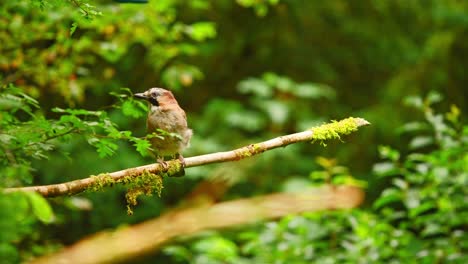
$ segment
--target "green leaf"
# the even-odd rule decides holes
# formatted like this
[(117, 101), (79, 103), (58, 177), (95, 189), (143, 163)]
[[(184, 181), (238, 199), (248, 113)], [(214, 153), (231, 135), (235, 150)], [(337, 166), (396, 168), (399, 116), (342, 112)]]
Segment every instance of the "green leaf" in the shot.
[(233, 242), (227, 239), (220, 237), (210, 237), (199, 241), (194, 244), (194, 250), (208, 255), (216, 259), (221, 260), (229, 260), (234, 258), (238, 255), (238, 250), (237, 245)]
[(403, 179), (399, 178), (395, 178), (392, 182), (395, 186), (402, 190), (404, 190), (408, 189), (409, 185), (408, 182)]
[(346, 185), (353, 186), (361, 188), (367, 188), (368, 184), (366, 181), (359, 180), (355, 178), (350, 175), (336, 175), (338, 176), (334, 176), (332, 180), (332, 184), (337, 185)]
[(244, 80), (239, 83), (237, 87), (238, 91), (245, 94), (249, 94), (251, 93), (259, 97), (268, 98), (272, 96), (273, 95), (273, 91), (271, 87), (264, 81), (256, 78), (249, 78), (245, 80)]
[(413, 150), (416, 149), (421, 148), (432, 145), (434, 142), (433, 138), (428, 136), (419, 136), (412, 139), (409, 144), (409, 148)]
[(396, 165), (392, 162), (380, 162), (382, 163), (377, 163), (373, 165), (372, 169), (373, 173), (380, 177), (385, 177), (398, 175), (399, 173), (399, 168), (395, 166)]
[(400, 157), (400, 153), (396, 150), (388, 146), (379, 145), (378, 147), (378, 151), (381, 158), (385, 158), (390, 160), (393, 161), (398, 161)]
[(178, 245), (173, 245), (175, 246), (167, 246), (163, 248), (163, 252), (168, 255), (176, 259), (177, 261), (182, 262), (189, 262), (191, 258), (191, 252), (186, 248), (182, 246)]
[(77, 22), (73, 22), (70, 28), (70, 38), (76, 30), (78, 25)]
[(147, 140), (141, 139), (135, 139), (135, 141), (134, 146), (135, 146), (137, 151), (143, 156), (148, 156), (149, 152), (148, 150), (151, 148), (151, 144)]
[(409, 215), (412, 219), (413, 218), (431, 209), (436, 207), (436, 206), (435, 202), (431, 201), (427, 201), (423, 203), (414, 208), (411, 208), (409, 211)]
[(433, 236), (438, 234), (442, 234), (444, 233), (444, 229), (443, 226), (437, 223), (427, 223), (421, 233), (422, 236), (424, 237)]
[(385, 190), (379, 198), (374, 202), (373, 207), (374, 209), (378, 209), (387, 205), (394, 202), (401, 202), (403, 197), (401, 192), (393, 188), (391, 188), (386, 190)]
[(431, 105), (435, 103), (440, 102), (443, 98), (443, 97), (439, 92), (435, 91), (430, 91), (425, 100), (429, 105)]
[(422, 98), (417, 96), (409, 96), (404, 98), (404, 103), (405, 105), (413, 107), (417, 109), (421, 109), (422, 110), (424, 106)]
[(117, 150), (118, 149), (118, 145), (112, 142), (108, 139), (107, 139), (88, 138), (88, 143), (92, 145), (96, 148), (100, 158), (108, 157), (113, 155), (116, 149)]
[(284, 124), (288, 119), (290, 113), (290, 109), (287, 105), (282, 102), (278, 101), (270, 100), (268, 101), (263, 101), (263, 102), (259, 107), (263, 109), (269, 116), (272, 122), (279, 125)]
[(312, 171), (309, 176), (311, 180), (316, 181), (322, 181), (326, 180), (330, 178), (330, 174), (328, 172), (324, 171)]
[(133, 100), (126, 100), (122, 105), (122, 112), (125, 116), (129, 116), (134, 118), (138, 118), (145, 115), (147, 113)]
[(299, 84), (295, 86), (295, 88), (291, 91), (297, 96), (303, 98), (317, 99), (322, 98), (332, 99), (335, 98), (336, 94), (334, 90), (329, 86), (320, 84), (306, 83), (302, 83), (304, 84)]
[(215, 23), (211, 22), (198, 22), (189, 26), (186, 30), (187, 34), (191, 36), (191, 38), (197, 41), (203, 41), (209, 38), (214, 38), (216, 35), (216, 30)]
[(100, 116), (106, 113), (103, 112), (101, 111), (94, 111), (82, 109), (69, 109), (71, 108), (64, 109), (57, 107), (56, 107), (52, 109), (53, 112), (60, 113), (67, 113), (73, 115), (83, 115)]
[(409, 122), (404, 124), (404, 125), (397, 129), (397, 132), (400, 133), (419, 132), (423, 131), (427, 131), (429, 127), (427, 123), (417, 121), (413, 122)]
[(52, 209), (46, 199), (40, 195), (34, 192), (27, 192), (27, 196), (29, 200), (32, 210), (35, 216), (41, 221), (45, 223), (50, 223), (52, 222), (54, 217)]

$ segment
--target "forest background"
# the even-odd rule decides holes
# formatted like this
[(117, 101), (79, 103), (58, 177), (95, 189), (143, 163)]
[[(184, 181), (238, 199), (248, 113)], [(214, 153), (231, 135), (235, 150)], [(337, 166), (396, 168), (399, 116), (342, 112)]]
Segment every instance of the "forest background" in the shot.
[[(0, 186), (4, 188), (59, 183), (155, 162), (146, 152), (145, 129), (146, 105), (132, 99), (131, 94), (157, 86), (171, 89), (186, 112), (194, 134), (191, 147), (184, 153), (186, 157), (232, 149), (352, 116), (365, 118), (372, 124), (342, 139), (319, 144), (296, 144), (241, 161), (186, 169), (186, 177), (165, 178), (161, 195), (140, 196), (138, 204), (127, 215), (126, 186), (117, 185), (99, 191), (47, 199), (37, 194), (0, 192), (0, 258), (5, 264), (26, 261), (58, 251), (102, 230), (113, 230), (155, 218), (186, 202), (194, 195), (206, 195), (219, 202), (276, 193), (296, 193), (315, 186), (344, 185), (357, 187), (366, 193), (365, 201), (356, 209), (308, 212), (217, 230), (210, 230), (173, 241), (140, 257), (139, 263), (342, 263), (467, 263), (468, 237), (463, 226), (467, 226), (468, 140), (466, 117), (468, 110), (468, 2), (452, 0), (413, 1), (389, 1), (195, 0), (109, 1), (7, 0), (0, 3)], [(213, 184), (212, 189), (203, 189), (204, 184)]]

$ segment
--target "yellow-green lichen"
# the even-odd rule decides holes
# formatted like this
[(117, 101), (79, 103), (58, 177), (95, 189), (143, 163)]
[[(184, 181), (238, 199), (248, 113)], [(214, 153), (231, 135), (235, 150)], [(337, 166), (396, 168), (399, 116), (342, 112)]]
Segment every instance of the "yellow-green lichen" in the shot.
[(358, 126), (355, 118), (351, 117), (350, 118), (344, 119), (340, 121), (332, 121), (331, 123), (322, 125), (317, 127), (314, 127), (310, 129), (313, 133), (311, 138), (313, 143), (319, 141), (321, 145), (326, 146), (325, 141), (332, 139), (341, 139), (341, 135), (347, 135), (357, 130)]
[(264, 152), (264, 148), (259, 144), (253, 144), (249, 146), (251, 150), (251, 153), (255, 155), (256, 154), (263, 152)]
[[(127, 209), (127, 214), (133, 214), (132, 208), (137, 205), (137, 198), (141, 195), (146, 195), (150, 196), (156, 192), (160, 198), (163, 187), (163, 177), (145, 170), (141, 174), (138, 171), (130, 172), (125, 176), (115, 180), (109, 173), (102, 173), (96, 176), (91, 176), (94, 180), (87, 188), (87, 190), (94, 191), (99, 191), (106, 187), (111, 186), (117, 183), (129, 186), (126, 193)], [(170, 176), (177, 173), (181, 170), (182, 166), (180, 162), (174, 162), (163, 175)]]
[(90, 184), (87, 188), (87, 190), (94, 191), (94, 192), (99, 191), (106, 187), (111, 186), (116, 182), (109, 173), (102, 173), (96, 176), (92, 174), (91, 178), (95, 179), (92, 184)]
[(140, 195), (144, 195), (151, 196), (155, 191), (160, 198), (163, 187), (163, 177), (145, 170), (142, 174), (137, 177), (135, 177), (130, 181), (124, 180), (128, 187), (126, 194), (127, 208), (127, 212), (129, 215), (133, 214), (133, 207), (137, 205), (137, 199)]
[(237, 160), (238, 160), (252, 156), (252, 154), (249, 150), (249, 149), (244, 147), (244, 148), (239, 149), (235, 151)]
[[(183, 176), (184, 173), (183, 168), (181, 161), (177, 160), (174, 161), (169, 163), (168, 162), (168, 167), (165, 171), (164, 176), (170, 176), (168, 177), (174, 176)], [(182, 172), (182, 175), (181, 174)]]
[(250, 157), (259, 153), (263, 152), (264, 150), (260, 144), (252, 144), (248, 146), (237, 150), (235, 151), (237, 159), (241, 159)]

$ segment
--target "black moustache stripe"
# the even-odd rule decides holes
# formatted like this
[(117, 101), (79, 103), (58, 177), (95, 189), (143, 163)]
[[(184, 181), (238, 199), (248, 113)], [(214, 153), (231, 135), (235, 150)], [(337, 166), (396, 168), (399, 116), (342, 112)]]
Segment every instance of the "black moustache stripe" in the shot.
[(149, 102), (153, 105), (155, 106), (159, 106), (159, 102), (154, 98), (149, 98)]

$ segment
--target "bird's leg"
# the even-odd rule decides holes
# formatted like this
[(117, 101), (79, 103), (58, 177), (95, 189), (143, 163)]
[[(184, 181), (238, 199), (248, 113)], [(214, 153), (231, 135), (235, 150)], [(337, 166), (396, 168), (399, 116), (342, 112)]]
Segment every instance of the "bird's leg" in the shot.
[(183, 169), (184, 167), (185, 169), (185, 165), (186, 165), (184, 157), (179, 153), (177, 153), (176, 156), (181, 163)]
[(164, 161), (164, 157), (157, 156), (157, 163), (159, 163), (162, 167), (164, 171), (167, 171), (169, 167), (169, 166), (165, 160)]

